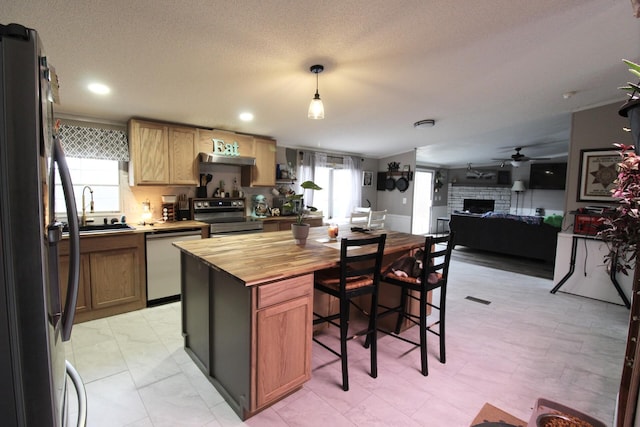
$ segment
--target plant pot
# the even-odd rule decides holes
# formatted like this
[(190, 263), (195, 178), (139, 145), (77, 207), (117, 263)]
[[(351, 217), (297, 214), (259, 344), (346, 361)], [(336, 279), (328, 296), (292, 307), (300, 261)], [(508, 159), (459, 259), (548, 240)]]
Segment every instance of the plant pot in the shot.
[(619, 114), (624, 117), (628, 117), (631, 130), (633, 144), (636, 149), (636, 154), (640, 148), (640, 98), (636, 99), (631, 99), (624, 104), (622, 106), (619, 110)]
[(310, 225), (308, 224), (297, 224), (295, 223), (291, 225), (292, 234), (294, 238), (297, 245), (305, 245), (309, 233)]

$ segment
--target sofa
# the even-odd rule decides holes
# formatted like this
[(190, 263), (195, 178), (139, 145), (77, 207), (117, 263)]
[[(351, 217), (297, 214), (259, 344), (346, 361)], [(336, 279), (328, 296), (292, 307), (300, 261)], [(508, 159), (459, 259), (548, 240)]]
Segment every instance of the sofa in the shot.
[(556, 251), (557, 237), (560, 228), (546, 223), (543, 217), (523, 216), (490, 213), (484, 214), (475, 214), (455, 213), (451, 215), (449, 226), (454, 235), (454, 246), (460, 245), (475, 249), (541, 260), (545, 262), (554, 263)]

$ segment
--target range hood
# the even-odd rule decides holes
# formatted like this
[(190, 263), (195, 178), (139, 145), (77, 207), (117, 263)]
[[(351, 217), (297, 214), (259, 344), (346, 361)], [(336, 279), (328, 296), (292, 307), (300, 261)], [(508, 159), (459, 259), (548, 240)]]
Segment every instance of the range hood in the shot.
[(252, 166), (255, 165), (256, 159), (252, 157), (234, 156), (223, 156), (218, 154), (199, 152), (200, 162), (203, 163), (224, 164), (231, 165), (244, 166), (248, 165)]

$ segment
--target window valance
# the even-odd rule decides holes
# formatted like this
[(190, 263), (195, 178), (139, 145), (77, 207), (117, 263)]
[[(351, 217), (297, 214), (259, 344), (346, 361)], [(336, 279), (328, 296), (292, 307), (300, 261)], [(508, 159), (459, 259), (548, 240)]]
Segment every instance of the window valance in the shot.
[(66, 156), (71, 157), (109, 160), (128, 161), (129, 155), (127, 135), (124, 130), (109, 129), (62, 124), (59, 131), (61, 142)]

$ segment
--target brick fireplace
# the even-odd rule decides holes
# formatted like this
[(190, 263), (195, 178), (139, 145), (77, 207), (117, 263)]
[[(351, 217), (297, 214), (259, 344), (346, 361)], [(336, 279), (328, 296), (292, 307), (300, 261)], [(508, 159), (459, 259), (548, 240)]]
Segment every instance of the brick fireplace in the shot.
[(475, 205), (487, 207), (493, 200), (493, 211), (501, 213), (509, 213), (511, 205), (511, 199), (512, 193), (509, 187), (483, 186), (466, 186), (449, 184), (448, 193), (448, 204), (447, 209), (449, 216), (455, 211), (461, 211), (465, 210), (465, 198), (469, 204), (471, 200), (478, 201)]

